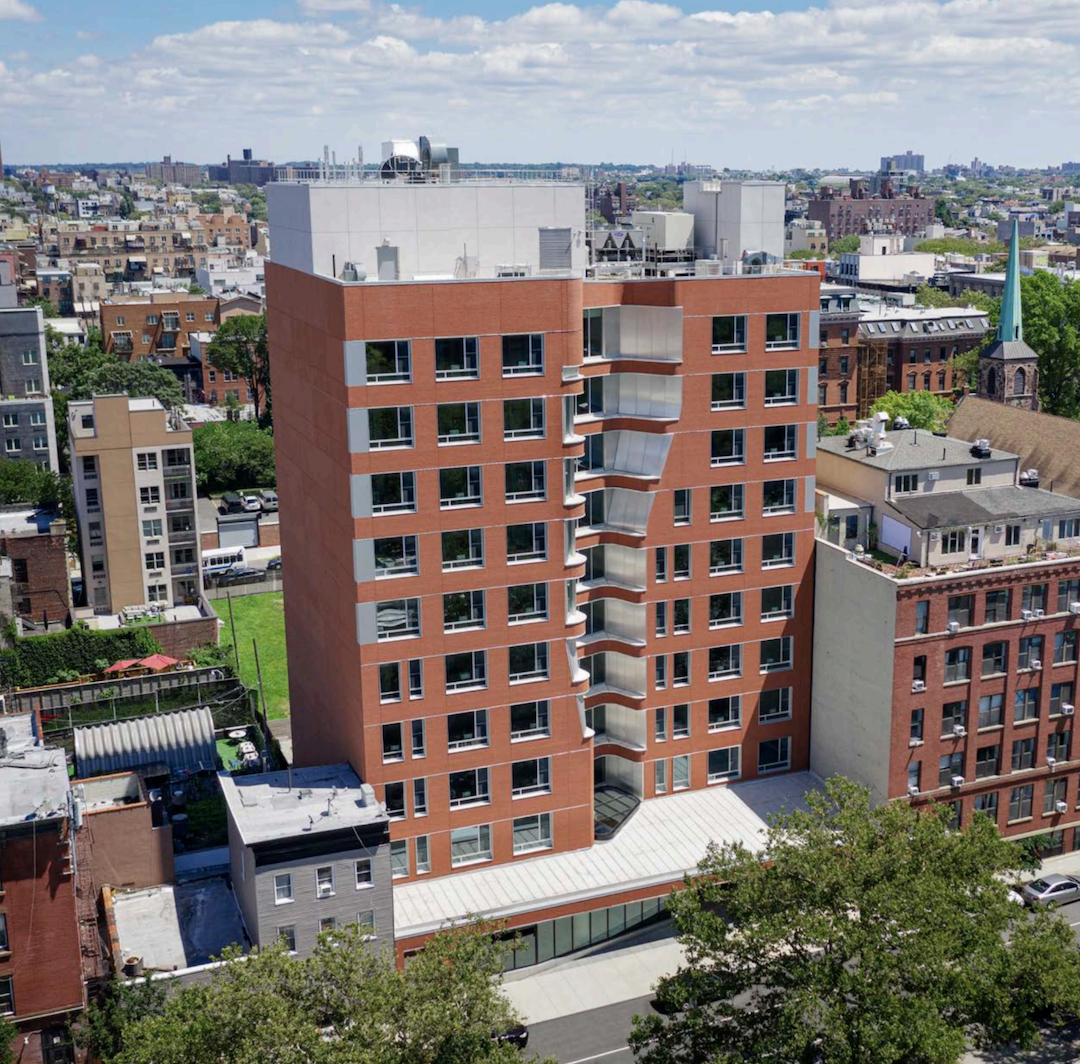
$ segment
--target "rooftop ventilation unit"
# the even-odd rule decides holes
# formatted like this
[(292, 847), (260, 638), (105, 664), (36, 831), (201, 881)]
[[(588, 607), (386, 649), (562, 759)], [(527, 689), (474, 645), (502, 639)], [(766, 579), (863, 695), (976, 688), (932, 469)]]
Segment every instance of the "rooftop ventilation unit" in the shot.
[(1020, 486), (1039, 488), (1039, 473), (1037, 469), (1028, 469), (1021, 472), (1019, 478)]
[(982, 459), (987, 459), (991, 457), (991, 451), (988, 439), (976, 439), (971, 448), (971, 454), (976, 457)]

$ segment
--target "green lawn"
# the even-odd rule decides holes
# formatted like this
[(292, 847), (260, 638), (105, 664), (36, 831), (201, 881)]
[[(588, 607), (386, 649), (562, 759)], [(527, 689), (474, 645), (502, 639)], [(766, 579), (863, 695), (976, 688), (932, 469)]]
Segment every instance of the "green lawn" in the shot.
[[(257, 677), (252, 639), (257, 641), (268, 715), (272, 719), (288, 717), (290, 713), (284, 620), (283, 592), (232, 597), (232, 607), (239, 652), (241, 678), (250, 687), (257, 687)], [(218, 599), (214, 605), (225, 624), (222, 638), (231, 640), (228, 600)]]

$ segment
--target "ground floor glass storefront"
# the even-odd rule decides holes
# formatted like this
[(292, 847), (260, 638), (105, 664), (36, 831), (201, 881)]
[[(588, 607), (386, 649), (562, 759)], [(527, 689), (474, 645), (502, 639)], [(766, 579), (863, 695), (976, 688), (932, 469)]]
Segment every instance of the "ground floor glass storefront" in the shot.
[(511, 938), (517, 936), (518, 948), (506, 955), (505, 970), (515, 970), (535, 965), (608, 941), (626, 933), (667, 918), (667, 898), (663, 897), (608, 907), (547, 921), (517, 929), (506, 937)]

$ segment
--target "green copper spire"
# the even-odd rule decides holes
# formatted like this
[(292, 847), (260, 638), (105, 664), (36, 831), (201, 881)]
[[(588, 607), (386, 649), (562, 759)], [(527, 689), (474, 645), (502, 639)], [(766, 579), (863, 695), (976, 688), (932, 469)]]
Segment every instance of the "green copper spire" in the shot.
[(997, 332), (997, 340), (1005, 342), (1023, 340), (1020, 280), (1018, 220), (1014, 219), (1013, 223), (1000, 316)]

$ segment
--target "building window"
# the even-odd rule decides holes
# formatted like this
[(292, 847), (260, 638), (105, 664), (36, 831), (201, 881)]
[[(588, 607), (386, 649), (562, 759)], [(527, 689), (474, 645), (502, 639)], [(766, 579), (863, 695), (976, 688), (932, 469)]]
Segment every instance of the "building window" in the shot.
[(741, 675), (741, 668), (742, 648), (740, 644), (709, 648), (708, 670), (710, 680), (716, 680), (739, 676)]
[(1011, 789), (1008, 818), (1010, 822), (1031, 818), (1032, 813), (1033, 797), (1034, 790), (1033, 785), (1018, 786)]
[(949, 754), (943, 755), (939, 758), (939, 776), (938, 785), (942, 787), (951, 786), (953, 776), (963, 776), (964, 751), (956, 751)]
[(511, 502), (542, 500), (546, 498), (546, 486), (545, 465), (544, 461), (506, 463), (505, 468), (505, 485), (506, 501)]
[(672, 711), (672, 735), (673, 739), (689, 738), (690, 734), (690, 718), (689, 705), (685, 703), (674, 705)]
[(296, 934), (295, 924), (276, 927), (277, 937), (282, 940), (288, 952), (293, 953), (297, 953)]
[(766, 315), (766, 350), (795, 349), (799, 348), (799, 313), (778, 314), (774, 313)]
[(392, 841), (390, 845), (391, 875), (393, 879), (406, 877), (410, 875), (408, 839)]
[(442, 567), (444, 571), (459, 568), (478, 568), (484, 566), (484, 536), (483, 529), (468, 529), (459, 531), (443, 532), (441, 537), (442, 547)]
[(1003, 725), (1003, 694), (997, 694), (980, 696), (978, 725), (979, 729)]
[(1080, 579), (1072, 579), (1070, 580), (1060, 580), (1058, 584), (1057, 612), (1062, 613), (1070, 612), (1071, 603), (1080, 602)]
[(386, 341), (367, 342), (365, 346), (366, 362), (366, 375), (368, 383), (392, 383), (409, 382), (411, 378), (411, 359), (410, 344), (408, 340), (392, 340)]
[(760, 672), (765, 673), (788, 670), (793, 667), (793, 637), (786, 636), (777, 638), (762, 640), (760, 644)]
[(709, 596), (709, 628), (718, 628), (742, 624), (743, 619), (742, 606), (742, 592), (728, 592)]
[(1069, 750), (1071, 738), (1071, 729), (1066, 731), (1051, 733), (1047, 738), (1046, 750), (1048, 762), (1052, 759), (1054, 763), (1069, 761)]
[(508, 587), (508, 623), (517, 623), (547, 619), (548, 615), (547, 583), (516, 585)]
[(678, 526), (690, 524), (692, 519), (691, 506), (692, 493), (690, 489), (675, 489), (673, 500), (673, 510), (674, 524)]
[(1019, 642), (1017, 668), (1020, 670), (1037, 669), (1041, 668), (1043, 656), (1043, 636), (1034, 636), (1022, 637)]
[[(473, 690), (487, 688), (486, 671), (486, 651), (480, 650), (446, 655), (444, 659), (445, 677), (445, 689), (448, 693), (465, 690)], [(483, 594), (479, 592), (472, 594)]]
[(475, 402), (465, 403), (441, 404), (437, 407), (437, 437), (439, 445), (471, 443), (479, 442), (481, 438), (480, 404)]
[(719, 466), (745, 463), (744, 429), (725, 429), (723, 430), (714, 430), (711, 435), (711, 466)]
[(767, 461), (788, 460), (797, 458), (797, 426), (792, 425), (784, 426), (767, 426), (764, 430), (764, 458)]
[(1022, 592), (1022, 611), (1046, 610), (1048, 584), (1034, 584), (1023, 587)]
[(950, 624), (957, 624), (961, 627), (969, 627), (973, 623), (974, 611), (974, 595), (959, 595), (948, 597), (948, 612), (947, 619)]
[(388, 407), (386, 408), (370, 408), (368, 412), (369, 428), (369, 445), (371, 449), (383, 449), (412, 447), (414, 443), (412, 411), (412, 407)]
[(409, 682), (409, 697), (413, 700), (423, 698), (423, 663), (421, 659), (413, 659), (408, 662)]
[(512, 563), (546, 560), (546, 525), (541, 522), (506, 526), (508, 561)]
[(550, 792), (551, 784), (550, 757), (514, 762), (511, 767), (512, 797), (521, 797)]
[(551, 826), (551, 816), (547, 813), (513, 819), (513, 853), (518, 854), (553, 849), (553, 840)]
[(160, 503), (160, 489), (158, 486), (140, 487), (140, 501), (142, 505), (155, 505)]
[(667, 793), (667, 762), (664, 760), (658, 760), (654, 762), (654, 793), (658, 795)]
[(786, 369), (782, 370), (767, 370), (764, 375), (765, 385), (764, 402), (766, 406), (779, 405), (790, 405), (798, 403), (798, 382), (799, 374), (797, 369)]
[(688, 543), (673, 546), (673, 575), (675, 580), (688, 580), (691, 576), (691, 547)]
[(1004, 642), (996, 642), (983, 645), (981, 676), (987, 677), (1007, 672), (1007, 654), (1008, 644)]
[[(156, 571), (164, 569), (165, 563), (165, 556), (163, 552), (146, 552), (144, 556), (145, 568), (148, 571)], [(91, 532), (91, 542), (93, 543), (93, 535)]]
[(923, 740), (924, 724), (925, 711), (921, 708), (911, 710), (910, 720), (909, 737), (912, 739)]
[(708, 705), (708, 728), (710, 732), (719, 731), (740, 726), (741, 720), (741, 696), (734, 695), (721, 698), (710, 699)]
[(142, 452), (137, 454), (137, 467), (139, 471), (158, 470), (158, 456), (156, 452)]
[(275, 904), (291, 903), (294, 899), (292, 880), (291, 874), (288, 873), (276, 874), (274, 878), (275, 898)]
[(795, 496), (796, 492), (796, 481), (792, 479), (763, 481), (763, 500), (762, 511), (764, 515), (788, 514), (796, 512)]
[(1056, 633), (1054, 639), (1054, 664), (1069, 663), (1077, 662), (1077, 630), (1069, 630)]
[[(1066, 806), (1067, 779), (1048, 780), (1044, 784), (1044, 803), (1043, 812), (1048, 815), (1058, 813), (1058, 802)], [(1040, 856), (1048, 856), (1046, 853)]]
[(450, 809), (469, 805), (485, 804), (490, 802), (489, 770), (485, 767), (458, 771), (449, 773), (449, 781)]
[(462, 379), (475, 379), (479, 377), (479, 361), (478, 338), (474, 337), (465, 338), (443, 338), (435, 340), (435, 363), (437, 380)]
[(746, 315), (740, 315), (713, 316), (712, 327), (712, 353), (724, 353), (736, 351), (742, 351), (746, 349)]
[(443, 597), (444, 631), (448, 632), (458, 630), (485, 628), (485, 599), (483, 590), (446, 593)]
[(478, 710), (450, 714), (447, 718), (448, 750), (459, 750), (478, 747), (486, 747), (488, 743), (488, 723), (487, 710)]
[(544, 373), (544, 334), (524, 334), (502, 336), (502, 364), (504, 376), (537, 375)]
[(779, 585), (779, 586), (763, 588), (761, 592), (761, 621), (767, 621), (788, 618), (794, 615), (793, 603), (794, 585)]
[(758, 719), (761, 724), (790, 719), (792, 712), (792, 687), (770, 689), (760, 693)]
[(478, 826), (455, 829), (451, 832), (451, 864), (455, 867), (462, 865), (492, 860), (491, 831), (490, 825), (476, 825)]
[(950, 736), (956, 733), (956, 728), (965, 728), (967, 720), (967, 700), (945, 703), (942, 708), (942, 717), (941, 736)]
[(401, 701), (400, 664), (396, 663), (384, 663), (379, 666), (379, 679), (380, 701), (384, 703)]
[(1012, 772), (1033, 768), (1035, 764), (1035, 737), (1012, 741)]
[(548, 643), (542, 642), (518, 645), (509, 647), (509, 682), (522, 682), (548, 678)]
[(714, 486), (710, 488), (710, 521), (744, 518), (744, 486), (740, 484)]
[(399, 512), (416, 512), (415, 476), (413, 472), (374, 474), (371, 477), (372, 503), (372, 514), (383, 514)]
[(682, 755), (672, 758), (672, 774), (673, 790), (677, 791), (689, 789), (690, 785), (690, 760), (689, 755)]
[(512, 399), (504, 401), (504, 439), (530, 439), (543, 438), (545, 434), (545, 414), (544, 401), (541, 397), (530, 399)]
[(1009, 589), (1001, 589), (986, 592), (984, 623), (998, 623), (1009, 619), (1011, 595)]
[(374, 539), (374, 562), (376, 579), (393, 576), (414, 575), (419, 573), (417, 545), (417, 537), (412, 535)]
[(334, 883), (334, 873), (332, 865), (316, 869), (316, 896), (321, 899), (333, 896), (335, 894)]
[(384, 802), (388, 816), (392, 819), (402, 819), (406, 816), (405, 793), (404, 782), (386, 782), (384, 790)]
[(763, 774), (790, 769), (790, 738), (786, 737), (764, 740), (758, 744), (758, 773)]
[(746, 399), (746, 374), (742, 372), (714, 373), (712, 379), (711, 408), (715, 410), (732, 409), (740, 409), (745, 407)]
[(742, 571), (743, 543), (742, 539), (728, 539), (724, 540), (715, 540), (710, 543), (710, 576)]
[(1019, 525), (1011, 524), (1006, 526), (1005, 535), (1005, 546), (1017, 546), (1020, 544), (1022, 527)]
[(1060, 520), (1058, 526), (1058, 539), (1068, 539), (1075, 538), (1080, 535), (1080, 519), (1076, 518)]
[(422, 778), (415, 778), (413, 781), (413, 812), (414, 816), (419, 817), (426, 816), (428, 812), (426, 779)]
[(412, 720), (410, 728), (411, 738), (411, 756), (414, 758), (422, 758), (426, 756), (426, 723), (423, 718)]
[(996, 823), (998, 814), (998, 794), (995, 790), (990, 792), (976, 796), (973, 802), (973, 811), (983, 813)]
[(404, 761), (404, 752), (402, 732), (402, 723), (382, 724), (382, 759), (384, 763)]
[(429, 837), (425, 835), (415, 837), (416, 863), (416, 871), (418, 875), (431, 872), (429, 841)]
[(420, 606), (417, 598), (382, 601), (376, 604), (377, 640), (420, 636)]
[(440, 496), (440, 508), (450, 508), (464, 506), (477, 506), (482, 504), (482, 472), (480, 466), (446, 468), (439, 470)]
[(766, 535), (762, 537), (762, 560), (761, 565), (763, 569), (791, 566), (795, 565), (794, 542), (794, 533), (783, 533)]
[(371, 858), (356, 859), (354, 864), (355, 880), (355, 885), (356, 889), (364, 889), (374, 886), (374, 881), (373, 866)]
[(1014, 713), (1014, 721), (1019, 723), (1024, 721), (1037, 719), (1039, 714), (1039, 688), (1035, 687), (1022, 690), (1015, 692)]
[(510, 705), (510, 737), (512, 741), (550, 736), (550, 720), (549, 704), (548, 700), (543, 700)]
[(970, 679), (971, 651), (970, 647), (949, 648), (945, 654), (945, 683), (956, 682)]

